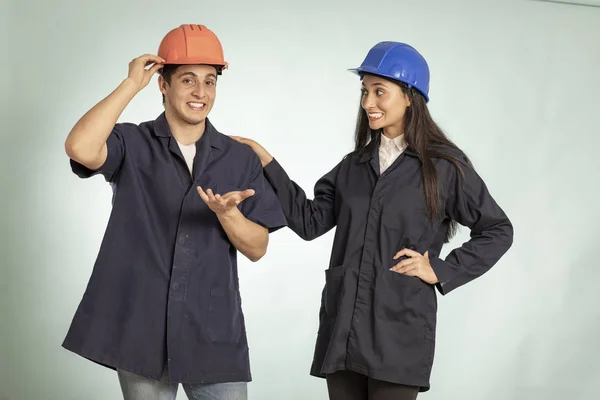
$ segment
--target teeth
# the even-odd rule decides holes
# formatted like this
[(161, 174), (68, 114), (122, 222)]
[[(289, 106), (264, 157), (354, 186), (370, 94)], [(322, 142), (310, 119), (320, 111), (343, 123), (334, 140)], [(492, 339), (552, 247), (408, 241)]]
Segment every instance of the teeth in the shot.
[(195, 108), (200, 108), (204, 106), (206, 104), (202, 103), (187, 103), (190, 105)]
[(372, 118), (378, 118), (382, 117), (382, 113), (369, 113), (369, 117)]

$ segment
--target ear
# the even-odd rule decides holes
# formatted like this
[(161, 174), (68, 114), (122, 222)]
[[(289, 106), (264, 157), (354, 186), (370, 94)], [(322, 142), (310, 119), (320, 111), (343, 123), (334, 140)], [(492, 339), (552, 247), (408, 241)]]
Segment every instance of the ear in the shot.
[(404, 93), (404, 98), (406, 103), (406, 107), (410, 107), (411, 105), (411, 101), (410, 96), (406, 93)]
[(167, 89), (169, 85), (168, 84), (164, 79), (162, 75), (159, 75), (158, 78), (158, 83), (160, 92), (164, 95), (166, 95)]

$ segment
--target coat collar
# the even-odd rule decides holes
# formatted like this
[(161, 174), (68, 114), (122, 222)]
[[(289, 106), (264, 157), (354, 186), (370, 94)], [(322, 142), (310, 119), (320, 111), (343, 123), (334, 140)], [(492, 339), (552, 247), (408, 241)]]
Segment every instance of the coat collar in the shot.
[[(217, 131), (208, 118), (206, 118), (206, 124), (205, 131), (202, 137), (206, 137), (210, 143), (211, 147), (221, 150), (225, 147), (224, 146), (222, 135)], [(169, 126), (166, 118), (165, 111), (153, 122), (154, 134), (159, 137), (173, 137)]]
[[(366, 147), (359, 151), (360, 156), (359, 163), (364, 163), (371, 160), (378, 158), (378, 152), (381, 139), (380, 136), (377, 136), (377, 139), (368, 143)], [(404, 151), (404, 153), (411, 156), (418, 157), (418, 155), (408, 146)]]

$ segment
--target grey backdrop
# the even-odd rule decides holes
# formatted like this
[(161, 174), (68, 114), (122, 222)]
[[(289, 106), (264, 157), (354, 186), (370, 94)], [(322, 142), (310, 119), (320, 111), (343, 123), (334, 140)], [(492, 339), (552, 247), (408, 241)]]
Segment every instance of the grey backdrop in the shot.
[[(142, 53), (155, 52), (165, 32), (183, 23), (203, 23), (217, 32), (231, 66), (219, 82), (217, 101), (210, 119), (225, 133), (253, 137), (271, 151), (300, 185), (311, 194), (314, 182), (350, 151), (359, 95), (359, 81), (345, 69), (359, 65), (369, 48), (380, 40), (406, 41), (417, 47), (430, 62), (432, 75), (430, 108), (437, 121), (473, 160), (494, 195), (515, 223), (515, 244), (508, 254), (488, 275), (440, 299), (438, 342), (431, 389), (422, 399), (508, 400), (600, 399), (597, 339), (600, 332), (598, 248), (598, 178), (593, 176), (599, 169), (600, 9), (522, 0), (494, 1), (313, 1), (136, 1), (14, 0), (3, 4), (0, 23), (3, 33), (1, 183), (0, 397), (15, 400), (119, 399), (120, 393), (115, 374), (59, 347), (87, 283), (110, 211), (111, 189), (100, 177), (83, 182), (71, 174), (62, 142), (77, 119), (126, 77), (128, 61)], [(317, 312), (333, 233), (308, 244), (286, 229), (273, 235), (268, 255), (257, 264), (241, 260), (242, 295), (248, 326), (254, 382), (250, 384), (250, 399), (326, 399), (325, 382), (308, 376), (317, 326)], [(137, 122), (154, 118), (163, 110), (155, 78), (122, 115), (122, 120)], [(469, 238), (465, 228), (445, 251)]]

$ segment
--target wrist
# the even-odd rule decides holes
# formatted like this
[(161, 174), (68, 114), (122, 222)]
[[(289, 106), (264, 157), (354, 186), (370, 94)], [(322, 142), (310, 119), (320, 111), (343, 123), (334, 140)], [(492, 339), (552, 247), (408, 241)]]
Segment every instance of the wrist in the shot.
[(218, 219), (224, 221), (233, 220), (237, 218), (241, 213), (239, 209), (237, 207), (233, 207), (229, 210), (218, 213), (217, 214)]
[(119, 86), (121, 88), (132, 96), (135, 96), (140, 90), (139, 84), (137, 83), (129, 77), (127, 77), (127, 78), (123, 80)]
[(270, 155), (270, 154), (266, 154), (268, 155), (262, 159), (261, 160), (261, 161), (263, 168), (265, 167), (273, 161), (273, 156)]

